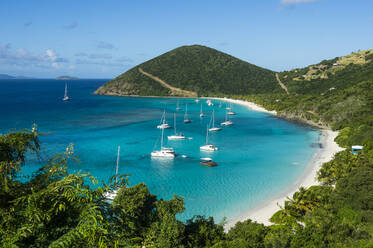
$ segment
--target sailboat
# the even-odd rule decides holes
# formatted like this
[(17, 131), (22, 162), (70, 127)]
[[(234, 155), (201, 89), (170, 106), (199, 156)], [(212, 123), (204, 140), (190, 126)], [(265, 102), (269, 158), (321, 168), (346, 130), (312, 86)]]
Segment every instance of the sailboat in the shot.
[(232, 110), (231, 109), (230, 105), (229, 108), (227, 102), (226, 105), (227, 106), (226, 109), (228, 111)]
[(226, 113), (229, 115), (235, 115), (236, 113), (232, 111), (232, 106), (230, 102), (230, 105), (229, 110), (227, 107), (228, 112)]
[(233, 123), (230, 119), (229, 121), (228, 114), (228, 112), (226, 112), (225, 119), (226, 120), (219, 125), (225, 126), (229, 126), (234, 124)]
[(172, 135), (168, 136), (168, 139), (171, 140), (179, 140), (186, 139), (186, 137), (181, 133), (177, 133), (176, 128), (176, 113), (174, 113), (174, 135)]
[(200, 116), (201, 118), (205, 116), (205, 115), (202, 110), (202, 105), (201, 103)]
[(214, 111), (213, 109), (212, 116), (212, 120), (211, 118), (212, 124), (212, 128), (209, 128), (209, 131), (219, 131), (222, 129), (219, 127), (215, 127), (214, 123), (215, 125)]
[[(107, 192), (103, 195), (104, 197), (105, 198), (109, 200), (114, 200), (114, 198), (115, 198), (117, 194), (119, 189), (115, 189), (115, 190)], [(120, 146), (118, 146), (117, 159), (116, 166), (115, 183), (118, 183), (118, 176), (119, 164), (120, 150)]]
[(195, 100), (196, 104), (197, 103), (200, 101), (197, 97)]
[(179, 98), (177, 101), (177, 105), (176, 110), (180, 110), (181, 109), (179, 105)]
[(200, 150), (205, 151), (217, 151), (218, 149), (218, 147), (214, 146), (216, 145), (210, 144), (208, 142), (209, 126), (210, 125), (207, 125), (206, 140), (206, 144), (200, 147)]
[(222, 102), (220, 100), (219, 108), (222, 108)]
[(65, 83), (65, 91), (64, 96), (62, 100), (65, 101), (69, 101), (70, 99), (67, 94), (67, 83)]
[(165, 117), (166, 119), (165, 109), (161, 118), (160, 123), (157, 127), (159, 129), (167, 129), (172, 127), (167, 123)]
[(187, 110), (187, 106), (188, 106), (186, 103), (186, 108), (184, 116), (184, 123), (191, 123), (191, 121), (188, 117)]
[(161, 132), (162, 132), (161, 137), (161, 145), (160, 150), (156, 150), (152, 152), (151, 153), (151, 157), (169, 158), (173, 158), (177, 155), (176, 154), (173, 149), (174, 148), (163, 147), (163, 140), (164, 134), (164, 130), (162, 127)]

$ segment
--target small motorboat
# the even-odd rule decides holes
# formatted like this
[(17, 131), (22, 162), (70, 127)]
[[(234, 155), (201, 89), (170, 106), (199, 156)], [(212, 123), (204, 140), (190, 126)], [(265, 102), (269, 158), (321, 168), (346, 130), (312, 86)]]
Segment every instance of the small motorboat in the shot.
[(201, 158), (200, 160), (200, 164), (205, 165), (209, 167), (214, 167), (218, 165), (218, 164), (211, 159), (212, 158)]

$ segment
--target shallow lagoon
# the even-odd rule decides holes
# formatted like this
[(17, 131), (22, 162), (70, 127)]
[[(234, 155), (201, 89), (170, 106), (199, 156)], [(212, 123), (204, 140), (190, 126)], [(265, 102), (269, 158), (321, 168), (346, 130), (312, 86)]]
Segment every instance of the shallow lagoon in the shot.
[[(218, 221), (224, 217), (233, 218), (277, 195), (295, 182), (302, 174), (317, 148), (311, 144), (318, 141), (319, 132), (310, 128), (275, 118), (265, 113), (250, 111), (243, 106), (233, 105), (233, 110), (238, 114), (232, 117), (233, 125), (210, 135), (210, 142), (218, 146), (220, 150), (213, 153), (200, 152), (199, 147), (205, 143), (206, 126), (210, 121), (211, 112), (214, 107), (217, 124), (224, 121), (225, 113), (224, 107), (219, 109), (219, 101), (212, 101), (216, 104), (211, 108), (203, 101), (197, 104), (191, 99), (180, 99), (181, 110), (177, 112), (177, 128), (192, 140), (166, 141), (167, 146), (172, 146), (178, 154), (189, 156), (186, 158), (178, 157), (173, 160), (151, 159), (150, 152), (159, 145), (160, 131), (156, 127), (164, 109), (167, 113), (167, 121), (172, 125), (177, 99), (163, 98), (133, 98), (102, 96), (96, 96), (91, 93), (106, 80), (86, 80), (68, 81), (71, 102), (62, 102), (65, 81), (51, 80), (0, 80), (1, 133), (13, 129), (30, 128), (33, 123), (37, 123), (39, 130), (50, 135), (41, 138), (43, 145), (42, 157), (46, 160), (54, 153), (63, 152), (69, 143), (74, 143), (76, 153), (82, 162), (78, 164), (70, 164), (70, 171), (88, 171), (98, 179), (107, 180), (114, 174), (116, 158), (117, 146), (121, 146), (119, 173), (131, 175), (130, 180), (131, 186), (140, 182), (146, 182), (152, 193), (169, 200), (174, 194), (183, 196), (186, 203), (186, 212), (180, 217), (184, 219), (197, 214), (216, 217)], [(199, 157), (210, 157), (219, 163), (218, 167), (210, 168), (199, 164)], [(190, 124), (183, 124), (183, 116), (186, 102), (188, 106), (189, 117), (194, 121)], [(23, 170), (26, 174), (38, 168), (44, 161), (40, 161)], [(199, 118), (200, 103), (207, 115), (204, 119)], [(165, 135), (173, 133), (173, 129), (167, 129)]]

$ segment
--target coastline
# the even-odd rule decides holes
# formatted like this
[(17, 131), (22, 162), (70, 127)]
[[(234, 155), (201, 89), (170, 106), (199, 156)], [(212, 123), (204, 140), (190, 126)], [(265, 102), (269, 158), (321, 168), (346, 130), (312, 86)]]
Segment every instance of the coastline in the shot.
[[(338, 131), (334, 131), (326, 129), (321, 129), (321, 134), (319, 138), (319, 142), (321, 146), (311, 159), (302, 175), (293, 185), (289, 186), (286, 190), (275, 197), (261, 204), (260, 206), (243, 213), (232, 219), (224, 226), (225, 231), (227, 231), (231, 228), (238, 222), (249, 219), (265, 225), (269, 225), (273, 224), (269, 220), (273, 214), (280, 210), (280, 206), (283, 206), (286, 199), (294, 194), (301, 187), (308, 188), (312, 186), (321, 184), (316, 180), (317, 173), (323, 164), (333, 159), (334, 155), (338, 152), (344, 150), (344, 148), (339, 147), (337, 143), (333, 140), (338, 136)], [(278, 115), (276, 111), (269, 111), (258, 105), (252, 102), (248, 102), (243, 100), (238, 100), (226, 98), (212, 98), (210, 99), (221, 100), (242, 105), (253, 111), (263, 112), (274, 115)]]
[(207, 98), (217, 100), (219, 100), (236, 104), (242, 105), (246, 107), (251, 110), (255, 111), (262, 112), (274, 115), (277, 115), (277, 112), (275, 111), (269, 111), (262, 107), (252, 102), (245, 101), (243, 100), (239, 100), (227, 98), (205, 97), (200, 97), (203, 98)]

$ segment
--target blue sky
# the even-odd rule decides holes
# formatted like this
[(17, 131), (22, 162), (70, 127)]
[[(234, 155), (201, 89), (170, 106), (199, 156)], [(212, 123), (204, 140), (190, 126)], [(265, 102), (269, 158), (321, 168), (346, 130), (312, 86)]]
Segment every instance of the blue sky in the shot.
[(177, 47), (184, 45), (199, 44), (217, 49), (254, 64), (277, 71), (281, 71), (316, 63), (323, 59), (344, 55), (356, 50), (373, 48), (373, 0), (235, 0), (228, 1), (216, 0), (171, 0), (105, 0), (66, 0), (62, 1), (38, 0), (0, 0), (0, 74), (23, 75), (37, 77), (50, 78), (62, 75), (70, 75), (85, 78), (112, 78), (136, 65)]

